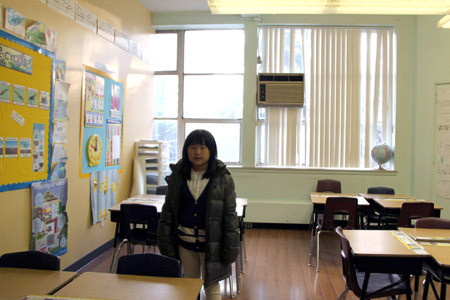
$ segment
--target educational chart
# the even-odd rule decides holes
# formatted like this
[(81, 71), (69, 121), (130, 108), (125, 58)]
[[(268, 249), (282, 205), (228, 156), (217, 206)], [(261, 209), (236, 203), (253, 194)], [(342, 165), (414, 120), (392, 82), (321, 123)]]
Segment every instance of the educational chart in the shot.
[(80, 149), (80, 177), (89, 177), (90, 173), (115, 169), (120, 173), (122, 169), (123, 129), (123, 111), (124, 85), (123, 81), (114, 79), (109, 75), (92, 67), (84, 66), (83, 75), (83, 89)]
[(442, 198), (450, 198), (450, 83), (445, 84), (437, 84), (436, 87), (437, 109), (436, 120), (437, 126), (436, 130), (437, 148), (437, 168), (436, 187), (437, 195)]
[(32, 200), (32, 231), (30, 249), (53, 254), (59, 256), (67, 252), (67, 243), (68, 221), (66, 209), (67, 204), (68, 182), (67, 178), (56, 180), (39, 182), (31, 184)]
[(91, 173), (90, 180), (91, 202), (91, 206), (93, 225), (100, 221), (101, 222), (109, 217), (109, 209), (117, 203), (118, 203), (118, 195), (117, 191), (118, 187), (118, 173), (117, 169), (111, 169), (104, 171), (100, 171)]
[(53, 74), (55, 63), (55, 55), (50, 52), (8, 33), (0, 30), (0, 192), (10, 190), (29, 188), (30, 183), (49, 179), (51, 167), (51, 149), (53, 97)]

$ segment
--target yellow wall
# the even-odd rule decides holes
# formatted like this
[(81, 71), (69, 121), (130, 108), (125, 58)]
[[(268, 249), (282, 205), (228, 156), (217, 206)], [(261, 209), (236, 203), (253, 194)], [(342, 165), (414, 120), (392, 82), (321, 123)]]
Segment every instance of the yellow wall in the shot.
[[(23, 14), (28, 19), (36, 20), (58, 32), (58, 45), (57, 56), (66, 60), (67, 66), (66, 81), (71, 84), (69, 95), (68, 149), (67, 176), (69, 184), (67, 212), (69, 225), (68, 240), (68, 252), (61, 257), (61, 268), (67, 267), (112, 238), (115, 224), (107, 221), (103, 227), (99, 224), (92, 225), (90, 205), (89, 179), (80, 179), (78, 172), (79, 160), (80, 116), (82, 73), (82, 64), (94, 67), (96, 62), (104, 63), (117, 70), (120, 78), (125, 81), (124, 114), (124, 124), (123, 171), (119, 176), (119, 201), (128, 198), (131, 189), (133, 149), (134, 141), (151, 138), (151, 126), (152, 104), (152, 74), (149, 65), (63, 15), (36, 0), (2, 0), (3, 11), (6, 7), (11, 7)], [(151, 23), (151, 14), (136, 0), (78, 0), (78, 2), (96, 15), (145, 47), (150, 48), (150, 35), (154, 32)], [(30, 189), (0, 192), (0, 255), (7, 252), (28, 250), (31, 232), (31, 208)]]

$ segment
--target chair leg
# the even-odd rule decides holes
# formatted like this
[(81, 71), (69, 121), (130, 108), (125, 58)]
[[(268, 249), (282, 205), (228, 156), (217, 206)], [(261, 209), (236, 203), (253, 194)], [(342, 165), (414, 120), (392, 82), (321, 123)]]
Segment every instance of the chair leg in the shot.
[(116, 265), (119, 257), (121, 248), (123, 245), (123, 244), (127, 242), (127, 240), (125, 239), (118, 245), (113, 255), (110, 267), (110, 273), (114, 273), (115, 269), (116, 269)]
[(443, 282), (441, 282), (441, 289), (440, 300), (445, 300), (446, 298), (446, 284)]
[(234, 299), (234, 296), (233, 283), (232, 275), (230, 275), (228, 279), (229, 283), (230, 291), (230, 298), (233, 299)]
[(316, 267), (316, 272), (320, 271), (319, 270), (319, 256), (320, 240), (320, 235), (321, 231), (318, 231), (316, 234), (317, 237), (316, 238), (317, 240), (316, 245), (317, 243), (316, 248), (317, 253), (316, 256), (316, 262), (317, 260)]
[(337, 300), (345, 300), (346, 298), (346, 296), (349, 290), (348, 286), (346, 286), (344, 290), (338, 298)]
[(317, 235), (312, 232), (311, 237), (310, 246), (309, 261), (308, 266), (311, 266), (312, 264), (312, 260), (314, 248), (316, 240)]
[(237, 258), (235, 262), (235, 270), (236, 284), (237, 294), (241, 293), (240, 292), (240, 265), (239, 267), (240, 262), (240, 258)]

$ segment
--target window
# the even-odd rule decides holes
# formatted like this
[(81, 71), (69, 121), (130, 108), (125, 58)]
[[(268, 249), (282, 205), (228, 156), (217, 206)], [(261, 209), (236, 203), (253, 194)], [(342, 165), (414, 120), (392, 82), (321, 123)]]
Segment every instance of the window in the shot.
[[(244, 30), (188, 30), (172, 32), (160, 32), (156, 34), (157, 44), (168, 51), (161, 51), (154, 82), (153, 139), (168, 141), (171, 148), (170, 161), (174, 162), (181, 157), (181, 151), (186, 136), (195, 129), (205, 129), (211, 132), (215, 137), (218, 149), (218, 158), (229, 164), (239, 164), (241, 160), (241, 148), (243, 101), (244, 45)], [(177, 49), (175, 56), (172, 49)]]
[[(305, 73), (305, 105), (301, 108), (258, 108), (257, 147), (257, 157), (258, 165), (316, 168), (372, 168), (377, 166), (370, 156), (371, 149), (376, 145), (385, 143), (393, 147), (394, 138), (395, 94), (395, 34), (392, 28), (380, 27), (354, 28), (312, 27), (266, 27), (261, 28), (259, 34), (259, 50), (262, 62), (257, 71), (275, 73), (296, 72)], [(392, 162), (384, 167), (393, 168)]]

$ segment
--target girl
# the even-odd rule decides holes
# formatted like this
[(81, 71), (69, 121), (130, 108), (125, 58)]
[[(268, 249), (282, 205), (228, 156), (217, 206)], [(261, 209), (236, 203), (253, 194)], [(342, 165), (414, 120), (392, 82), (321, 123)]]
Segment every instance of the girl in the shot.
[(215, 140), (211, 133), (205, 130), (195, 130), (188, 135), (183, 146), (182, 158), (176, 165), (171, 164), (172, 174), (166, 178), (168, 185), (168, 190), (160, 218), (158, 229), (158, 244), (161, 254), (179, 258), (182, 263), (185, 277), (198, 278), (202, 275), (207, 300), (221, 300), (221, 294), (219, 281), (231, 276), (231, 265), (235, 260), (238, 254), (238, 224), (235, 210), (236, 206), (236, 199), (234, 182), (229, 171), (223, 163), (217, 159), (217, 149)]

